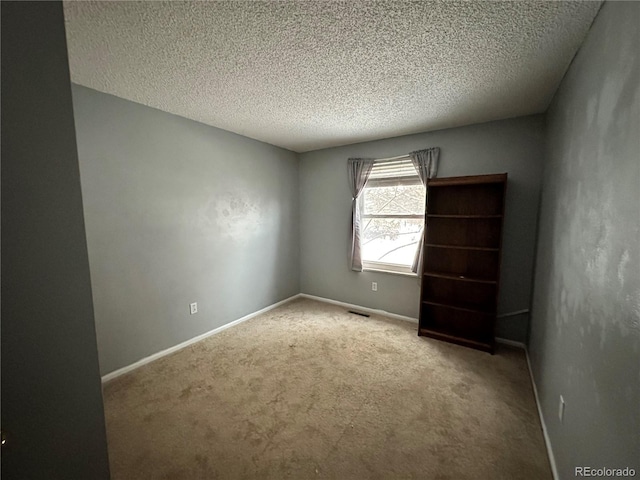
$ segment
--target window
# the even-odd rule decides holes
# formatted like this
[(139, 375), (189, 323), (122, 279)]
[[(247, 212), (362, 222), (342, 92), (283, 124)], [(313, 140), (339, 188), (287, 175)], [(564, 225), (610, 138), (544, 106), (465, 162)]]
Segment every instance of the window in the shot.
[(421, 236), (424, 221), (426, 190), (409, 158), (377, 162), (372, 170), (367, 183), (359, 199), (362, 229), (361, 237), (363, 268), (407, 273), (411, 273), (411, 268)]

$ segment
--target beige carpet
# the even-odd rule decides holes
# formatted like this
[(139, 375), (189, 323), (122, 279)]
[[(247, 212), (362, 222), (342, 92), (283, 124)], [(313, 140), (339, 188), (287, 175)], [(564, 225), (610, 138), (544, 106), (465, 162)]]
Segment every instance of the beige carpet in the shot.
[(524, 355), (519, 349), (500, 346), (495, 356), (417, 336), (417, 324), (375, 316), (365, 318), (348, 313), (344, 308), (304, 299), (296, 300), (114, 380), (105, 386), (104, 393), (112, 479), (397, 479), (551, 479), (551, 475)]

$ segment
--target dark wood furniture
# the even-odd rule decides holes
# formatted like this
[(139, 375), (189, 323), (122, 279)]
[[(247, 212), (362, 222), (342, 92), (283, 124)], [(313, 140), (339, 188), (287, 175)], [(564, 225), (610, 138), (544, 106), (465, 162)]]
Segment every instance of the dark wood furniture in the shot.
[(423, 268), (421, 282), (421, 298), (419, 328), (419, 335), (459, 344), (493, 353), (495, 341), (494, 333), (499, 285), (503, 219), (507, 178), (507, 173), (501, 174), (429, 179), (428, 184)]

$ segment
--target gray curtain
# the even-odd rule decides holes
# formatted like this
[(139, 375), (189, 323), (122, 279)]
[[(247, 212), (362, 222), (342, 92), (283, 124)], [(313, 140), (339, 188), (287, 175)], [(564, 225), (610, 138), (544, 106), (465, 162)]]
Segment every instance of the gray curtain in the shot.
[(352, 197), (352, 221), (351, 242), (350, 261), (352, 270), (362, 272), (361, 243), (361, 234), (360, 230), (361, 226), (360, 213), (357, 200), (365, 185), (371, 172), (374, 163), (374, 159), (362, 158), (350, 158), (348, 161), (348, 167), (349, 181)]
[[(413, 164), (417, 171), (422, 183), (426, 186), (428, 178), (436, 177), (440, 149), (437, 147), (428, 149), (416, 151), (409, 154)], [(425, 227), (422, 232), (411, 269), (415, 274), (422, 270), (423, 257), (424, 253), (424, 238), (426, 227), (426, 218), (425, 221)]]

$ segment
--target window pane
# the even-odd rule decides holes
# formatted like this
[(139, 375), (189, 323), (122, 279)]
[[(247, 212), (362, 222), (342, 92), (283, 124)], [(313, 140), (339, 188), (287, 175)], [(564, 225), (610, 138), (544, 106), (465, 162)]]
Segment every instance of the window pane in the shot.
[(424, 214), (426, 189), (422, 184), (418, 185), (403, 185), (366, 187), (363, 192), (364, 207), (363, 214)]
[(410, 266), (412, 264), (424, 222), (424, 219), (363, 219), (362, 257), (366, 261), (376, 261)]

